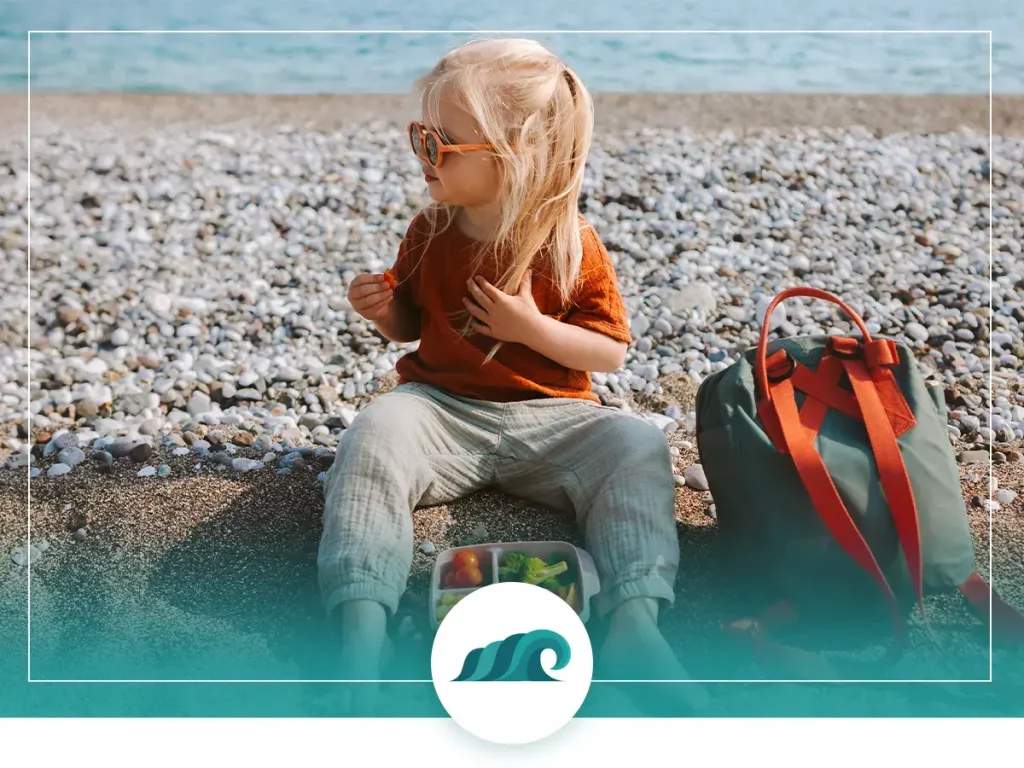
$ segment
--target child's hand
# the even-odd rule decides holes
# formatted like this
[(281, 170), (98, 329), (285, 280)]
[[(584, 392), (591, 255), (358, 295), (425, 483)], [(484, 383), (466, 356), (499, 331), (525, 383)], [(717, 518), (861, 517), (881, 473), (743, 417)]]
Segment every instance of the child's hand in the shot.
[(348, 293), (348, 299), (354, 310), (365, 319), (375, 321), (386, 318), (391, 310), (393, 299), (392, 282), (384, 275), (368, 275), (359, 275), (351, 284)]
[(526, 343), (530, 338), (537, 320), (543, 317), (533, 298), (532, 287), (532, 273), (528, 271), (517, 294), (511, 295), (504, 293), (479, 276), (468, 281), (469, 290), (473, 300), (465, 297), (464, 304), (475, 319), (473, 326), (474, 330), (498, 341), (514, 343)]

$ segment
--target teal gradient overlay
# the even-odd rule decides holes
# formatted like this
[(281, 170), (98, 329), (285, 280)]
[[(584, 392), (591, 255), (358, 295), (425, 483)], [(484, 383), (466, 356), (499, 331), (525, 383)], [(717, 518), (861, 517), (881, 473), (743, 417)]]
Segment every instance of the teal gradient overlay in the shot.
[[(264, 632), (219, 630), (213, 637), (168, 633), (161, 643), (152, 631), (153, 619), (137, 609), (99, 620), (33, 611), (31, 683), (28, 679), (26, 605), (10, 602), (0, 608), (0, 717), (177, 717), (338, 717), (344, 693), (365, 691), (364, 683), (331, 682), (339, 647), (325, 627), (313, 622), (284, 633), (275, 606), (267, 606)], [(970, 636), (954, 643), (936, 631), (935, 646), (950, 645), (934, 659), (905, 664), (894, 670), (859, 658), (837, 666), (844, 675), (887, 682), (736, 682), (765, 679), (765, 669), (753, 673), (748, 650), (725, 643), (720, 636), (671, 638), (693, 677), (718, 681), (705, 684), (712, 703), (702, 716), (793, 717), (1024, 716), (1024, 652), (997, 650), (993, 660), (993, 682), (988, 682), (989, 661), (986, 628), (979, 624)], [(384, 717), (446, 717), (429, 680), (429, 636), (415, 643), (399, 643), (397, 663), (380, 682), (381, 707), (373, 714)], [(687, 684), (652, 681), (617, 684), (596, 680), (578, 717), (677, 717), (689, 714), (674, 696)], [(981, 682), (888, 682), (897, 673), (925, 680), (975, 679)], [(629, 694), (626, 698), (601, 696), (613, 686)], [(140, 682), (51, 682), (73, 680), (115, 680)], [(600, 662), (599, 637), (594, 646)]]

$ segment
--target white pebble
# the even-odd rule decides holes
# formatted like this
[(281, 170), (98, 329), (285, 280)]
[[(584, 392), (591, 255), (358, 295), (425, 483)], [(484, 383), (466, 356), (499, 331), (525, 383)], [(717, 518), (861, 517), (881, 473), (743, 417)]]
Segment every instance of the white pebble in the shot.
[(1017, 493), (1008, 489), (1003, 489), (996, 492), (994, 496), (994, 500), (999, 503), (1004, 505), (1012, 503), (1017, 497)]
[(231, 461), (231, 466), (235, 471), (244, 472), (263, 468), (264, 466), (263, 462), (256, 460), (244, 458), (236, 458)]
[(699, 463), (688, 467), (684, 471), (684, 478), (687, 486), (696, 490), (705, 491), (709, 491), (709, 486), (703, 468)]

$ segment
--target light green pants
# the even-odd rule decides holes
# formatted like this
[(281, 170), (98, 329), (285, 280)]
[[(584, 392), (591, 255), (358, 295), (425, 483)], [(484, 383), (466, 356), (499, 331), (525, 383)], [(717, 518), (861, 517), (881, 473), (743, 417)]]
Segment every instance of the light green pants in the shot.
[(504, 404), (459, 398), (425, 384), (405, 384), (371, 402), (357, 417), (343, 437), (325, 486), (324, 530), (317, 557), (322, 600), (329, 613), (346, 600), (372, 599), (394, 612), (405, 589), (413, 554), (413, 508), (447, 503), (488, 487), (558, 509), (575, 512), (589, 553), (593, 556), (601, 579), (601, 591), (592, 605), (599, 616), (631, 597), (643, 596), (673, 601), (679, 553), (674, 513), (674, 484), (669, 449), (663, 434), (649, 423), (621, 411), (576, 399), (543, 399)]

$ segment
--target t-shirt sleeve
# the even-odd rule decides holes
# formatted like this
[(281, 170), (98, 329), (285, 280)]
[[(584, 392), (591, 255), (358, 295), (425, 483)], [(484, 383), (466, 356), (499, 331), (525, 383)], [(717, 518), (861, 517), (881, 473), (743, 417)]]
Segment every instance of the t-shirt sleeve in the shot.
[(420, 273), (419, 268), (426, 240), (423, 236), (423, 223), (418, 216), (409, 226), (399, 246), (395, 262), (388, 272), (393, 278), (393, 291), (396, 299), (409, 306), (419, 306), (419, 295), (418, 286)]
[(604, 246), (591, 225), (584, 225), (581, 234), (583, 249), (581, 269), (573, 304), (564, 322), (601, 333), (614, 339), (628, 344), (632, 342), (627, 311), (619, 288), (614, 266)]

